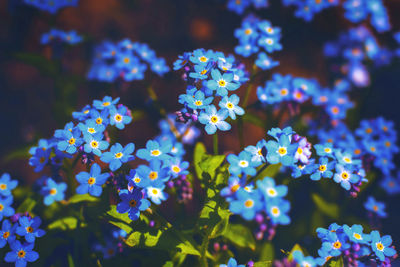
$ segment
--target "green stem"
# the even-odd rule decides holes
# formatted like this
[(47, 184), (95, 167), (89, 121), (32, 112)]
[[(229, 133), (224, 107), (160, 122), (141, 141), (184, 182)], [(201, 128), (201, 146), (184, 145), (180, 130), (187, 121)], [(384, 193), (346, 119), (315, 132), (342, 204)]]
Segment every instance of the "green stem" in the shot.
[(266, 162), (257, 172), (256, 175), (253, 176), (249, 178), (249, 179), (246, 184), (249, 184), (257, 178), (259, 174), (269, 166)]
[(202, 242), (200, 249), (200, 255), (201, 253), (200, 262), (201, 266), (206, 267), (208, 267), (207, 254), (209, 244), (208, 231), (209, 230), (207, 230)]
[(216, 132), (213, 136), (213, 144), (214, 154), (217, 155), (218, 155), (218, 133)]

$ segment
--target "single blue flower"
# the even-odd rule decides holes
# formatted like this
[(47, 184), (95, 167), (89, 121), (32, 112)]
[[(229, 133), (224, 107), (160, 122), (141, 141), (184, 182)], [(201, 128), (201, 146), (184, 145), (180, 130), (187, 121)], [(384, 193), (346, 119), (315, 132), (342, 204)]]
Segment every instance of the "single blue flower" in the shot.
[(200, 109), (204, 109), (209, 105), (210, 105), (213, 100), (213, 97), (208, 97), (206, 98), (204, 93), (201, 91), (197, 91), (194, 95), (194, 97), (188, 97), (187, 100), (188, 107), (194, 110)]
[(10, 244), (15, 241), (16, 237), (15, 235), (15, 231), (17, 226), (15, 223), (14, 227), (10, 222), (9, 220), (3, 220), (2, 227), (0, 231), (0, 248), (3, 248), (7, 243), (8, 242)]
[(81, 132), (78, 128), (74, 128), (71, 132), (69, 131), (64, 130), (63, 132), (63, 136), (59, 142), (57, 144), (57, 148), (61, 151), (65, 151), (70, 154), (74, 154), (77, 150), (78, 147), (83, 143), (83, 139), (81, 137)]
[(265, 53), (264, 52), (260, 52), (262, 53), (259, 53), (257, 58), (254, 64), (263, 70), (268, 70), (274, 68), (274, 67), (279, 65), (279, 61), (275, 61)]
[(11, 195), (11, 191), (18, 185), (18, 181), (16, 180), (11, 180), (11, 178), (9, 174), (8, 173), (4, 173), (0, 178), (0, 195), (7, 197)]
[(317, 155), (321, 156), (325, 156), (329, 157), (334, 158), (334, 151), (332, 143), (325, 143), (324, 145), (320, 144), (315, 144), (314, 147), (316, 149)]
[(290, 223), (290, 217), (285, 213), (289, 212), (290, 208), (290, 202), (281, 198), (272, 198), (272, 199), (266, 202), (266, 212), (271, 220), (272, 224), (277, 224), (286, 225)]
[(14, 208), (10, 207), (13, 202), (13, 196), (11, 195), (9, 196), (4, 198), (0, 197), (0, 222), (3, 218), (4, 217), (8, 217), (14, 215), (15, 211)]
[(161, 202), (166, 200), (168, 196), (168, 194), (164, 192), (163, 191), (165, 187), (165, 185), (160, 186), (162, 187), (154, 187), (150, 186), (146, 188), (146, 196), (151, 199), (152, 202), (158, 205), (162, 203)]
[(114, 171), (118, 169), (122, 166), (122, 164), (132, 160), (135, 158), (132, 154), (136, 146), (132, 143), (127, 144), (124, 148), (120, 143), (116, 143), (111, 147), (109, 152), (103, 152), (102, 156), (101, 156), (100, 160), (106, 163), (109, 163), (110, 171)]
[(255, 217), (256, 213), (260, 211), (262, 209), (263, 205), (262, 206), (261, 196), (258, 191), (248, 192), (240, 187), (235, 193), (235, 200), (231, 201), (229, 209), (235, 214), (239, 214), (240, 215), (246, 220), (251, 220)]
[(275, 185), (275, 180), (272, 178), (268, 177), (264, 177), (262, 180), (258, 180), (256, 184), (257, 184), (258, 191), (259, 190), (264, 194), (265, 198), (274, 198), (279, 197), (281, 198), (287, 195), (288, 189), (286, 185)]
[(93, 108), (90, 112), (90, 118), (95, 121), (96, 124), (100, 127), (99, 130), (100, 132), (102, 128), (101, 126), (107, 127), (109, 123), (109, 109), (104, 109), (99, 112), (98, 110), (94, 109)]
[(360, 176), (354, 173), (354, 169), (353, 165), (346, 165), (336, 164), (336, 172), (333, 178), (333, 179), (336, 183), (340, 183), (340, 184), (344, 189), (349, 190), (350, 190), (352, 184), (358, 183), (361, 179)]
[(216, 90), (217, 95), (222, 96), (226, 96), (228, 93), (228, 89), (229, 91), (236, 90), (241, 85), (233, 81), (234, 76), (233, 73), (224, 73), (222, 76), (221, 74), (217, 69), (213, 69), (211, 72), (212, 80), (207, 81), (207, 87), (214, 91)]
[(110, 109), (110, 123), (111, 125), (115, 125), (117, 128), (121, 130), (125, 128), (125, 125), (130, 123), (132, 121), (132, 117), (128, 114), (128, 111), (126, 107), (124, 106), (120, 106), (118, 109), (114, 107)]
[(34, 171), (37, 172), (39, 172), (43, 170), (43, 169), (46, 165), (48, 163), (51, 152), (51, 149), (45, 149), (45, 150), (38, 148), (40, 149), (35, 149), (35, 151), (31, 158), (29, 160), (29, 165), (35, 167)]
[(157, 58), (153, 60), (151, 64), (151, 70), (157, 74), (157, 75), (161, 76), (168, 72), (170, 70), (166, 63), (166, 60), (163, 58)]
[(347, 225), (343, 225), (343, 229), (346, 234), (350, 240), (351, 241), (357, 243), (364, 244), (368, 244), (371, 240), (371, 238), (369, 234), (364, 234), (363, 231), (363, 227), (360, 225), (356, 224), (350, 227)]
[(284, 134), (282, 134), (279, 138), (279, 142), (277, 142), (273, 140), (268, 141), (266, 145), (267, 150), (268, 152), (266, 157), (268, 162), (272, 164), (276, 164), (280, 162), (285, 166), (289, 166), (293, 165), (294, 161), (294, 155), (297, 149), (298, 145), (297, 143), (291, 144), (288, 136)]
[(86, 172), (81, 172), (75, 176), (77, 180), (80, 184), (76, 189), (77, 194), (84, 194), (88, 193), (93, 196), (98, 197), (101, 195), (102, 191), (102, 186), (106, 181), (110, 175), (109, 173), (101, 173), (101, 167), (96, 163), (95, 163), (91, 166), (90, 173)]
[(171, 156), (167, 153), (170, 153), (173, 145), (172, 145), (171, 141), (160, 142), (153, 140), (149, 140), (146, 144), (146, 148), (139, 149), (136, 153), (136, 157), (149, 161), (153, 159), (158, 159), (163, 161), (171, 158)]
[(108, 148), (109, 144), (107, 141), (103, 140), (103, 134), (99, 132), (99, 133), (93, 135), (89, 134), (85, 134), (84, 137), (85, 143), (84, 147), (84, 151), (87, 153), (92, 153), (100, 157), (102, 154), (102, 150), (104, 150)]
[(266, 162), (266, 144), (267, 142), (263, 139), (256, 144), (256, 146), (247, 146), (244, 150), (248, 152), (252, 155), (251, 161), (258, 164), (255, 166), (257, 167), (263, 163)]
[(210, 135), (216, 133), (217, 129), (221, 130), (222, 131), (227, 131), (231, 129), (231, 125), (225, 121), (228, 115), (228, 111), (225, 109), (221, 109), (217, 112), (216, 108), (214, 105), (210, 105), (205, 109), (206, 110), (201, 112), (199, 117), (198, 118), (199, 122), (206, 125), (205, 128), (206, 132)]
[(64, 193), (67, 187), (66, 183), (62, 182), (60, 183), (56, 183), (53, 179), (49, 178), (48, 178), (46, 182), (46, 184), (41, 190), (41, 192), (44, 196), (44, 204), (48, 206), (49, 205), (50, 205), (55, 201), (59, 201), (63, 200), (65, 196)]
[(384, 202), (382, 202), (376, 201), (376, 200), (373, 196), (369, 196), (367, 200), (364, 204), (364, 206), (366, 209), (379, 217), (383, 218), (387, 217), (387, 214), (385, 210), (386, 207)]
[(157, 159), (154, 159), (150, 161), (150, 165), (148, 166), (144, 165), (140, 165), (137, 169), (137, 175), (140, 179), (145, 181), (142, 182), (150, 185), (154, 187), (159, 187), (167, 181), (169, 180), (170, 176), (170, 169), (167, 167), (161, 165), (163, 165), (162, 161), (161, 161)]
[(84, 136), (87, 135), (93, 135), (101, 133), (103, 133), (105, 129), (105, 126), (102, 124), (97, 124), (95, 120), (93, 119), (89, 119), (84, 122), (83, 124), (82, 122), (78, 124), (78, 127), (81, 131)]
[(297, 250), (295, 250), (292, 254), (293, 260), (302, 267), (314, 267), (319, 266), (319, 265), (315, 259), (311, 256), (309, 256), (305, 257), (302, 252), (303, 251)]
[(370, 233), (371, 237), (371, 246), (376, 255), (379, 259), (380, 261), (384, 261), (385, 260), (385, 256), (390, 257), (395, 256), (396, 252), (394, 248), (390, 247), (392, 243), (392, 239), (390, 235), (386, 235), (381, 237), (378, 231), (375, 230)]
[(4, 259), (7, 262), (12, 263), (10, 262), (15, 262), (15, 266), (18, 267), (25, 267), (27, 263), (28, 262), (32, 262), (36, 261), (39, 257), (39, 255), (37, 252), (33, 251), (34, 243), (26, 243), (22, 245), (19, 240), (16, 240), (10, 244), (10, 249), (11, 247), (12, 251), (7, 253)]
[(230, 174), (239, 175), (243, 173), (246, 175), (248, 175), (252, 176), (256, 174), (256, 170), (255, 167), (257, 164), (250, 159), (252, 159), (252, 155), (248, 152), (247, 151), (243, 151), (237, 156), (233, 154), (228, 155), (227, 160), (230, 164), (229, 169)]
[(232, 96), (224, 96), (219, 103), (219, 106), (223, 109), (229, 110), (228, 111), (229, 116), (233, 119), (236, 119), (236, 114), (238, 115), (242, 115), (245, 113), (244, 109), (239, 106), (238, 105), (240, 98), (235, 94), (230, 95)]
[(169, 168), (169, 173), (173, 178), (177, 178), (179, 176), (186, 175), (190, 172), (188, 172), (189, 162), (185, 161), (178, 157), (175, 157), (166, 161), (165, 160), (164, 166)]
[(72, 113), (72, 117), (77, 120), (82, 121), (86, 120), (89, 116), (91, 110), (91, 106), (90, 105), (86, 105), (81, 111), (76, 111)]
[(43, 236), (45, 234), (45, 230), (39, 229), (39, 227), (42, 221), (39, 217), (29, 218), (25, 216), (24, 216), (20, 218), (19, 219), (19, 225), (21, 225), (16, 228), (16, 233), (21, 236), (24, 236), (26, 241), (32, 244), (35, 240), (35, 238)]
[(146, 199), (143, 198), (143, 194), (141, 190), (136, 188), (134, 188), (131, 192), (125, 189), (121, 190), (119, 193), (120, 199), (121, 197), (121, 201), (117, 206), (117, 212), (122, 214), (128, 212), (128, 215), (131, 220), (136, 220), (138, 219), (140, 215), (140, 211), (143, 211), (150, 207), (150, 202)]
[(99, 110), (108, 109), (112, 109), (118, 102), (120, 98), (118, 96), (117, 98), (113, 100), (112, 97), (108, 96), (106, 96), (102, 99), (104, 100), (94, 100), (93, 103), (93, 107)]
[(320, 177), (326, 178), (330, 178), (333, 176), (333, 172), (331, 171), (334, 167), (336, 163), (333, 161), (329, 162), (328, 158), (326, 157), (321, 157), (318, 164), (313, 164), (313, 174), (309, 177), (313, 180), (319, 180), (322, 178)]

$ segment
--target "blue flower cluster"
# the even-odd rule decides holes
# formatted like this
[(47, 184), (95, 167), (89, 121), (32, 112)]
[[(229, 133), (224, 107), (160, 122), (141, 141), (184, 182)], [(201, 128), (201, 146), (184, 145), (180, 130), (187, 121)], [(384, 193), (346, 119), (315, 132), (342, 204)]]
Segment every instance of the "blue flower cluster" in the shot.
[(59, 9), (70, 6), (75, 6), (78, 4), (79, 0), (24, 0), (24, 3), (35, 7), (41, 10), (47, 11), (52, 14), (53, 14), (57, 13)]
[(286, 6), (294, 6), (296, 7), (295, 16), (309, 22), (310, 21), (314, 18), (314, 15), (319, 13), (324, 10), (331, 7), (338, 6), (340, 2), (339, 0), (318, 0), (314, 1), (300, 0), (282, 0), (283, 5)]
[(388, 262), (390, 265), (390, 257), (393, 257), (396, 253), (395, 249), (391, 247), (392, 241), (391, 237), (388, 235), (381, 237), (379, 232), (375, 230), (369, 234), (363, 233), (363, 226), (355, 224), (351, 226), (345, 225), (341, 226), (333, 222), (328, 229), (320, 228), (317, 229), (317, 233), (322, 242), (322, 246), (318, 251), (320, 258), (316, 259), (317, 265), (322, 265), (332, 257), (342, 256), (344, 261), (344, 266), (348, 266), (351, 264), (358, 264), (364, 267), (363, 262), (374, 262), (379, 266), (387, 266)]
[(370, 30), (364, 26), (360, 26), (358, 27), (349, 29), (348, 31), (341, 33), (337, 41), (327, 43), (324, 48), (325, 56), (334, 60), (334, 64), (338, 64), (338, 58), (341, 66), (334, 68), (341, 71), (340, 75), (345, 75), (348, 80), (358, 87), (367, 87), (370, 83), (370, 75), (367, 66), (371, 60), (374, 66), (378, 67), (390, 64), (396, 52), (384, 46), (379, 45), (378, 41)]
[(280, 64), (276, 61), (275, 61), (267, 55), (282, 49), (282, 45), (280, 44), (281, 34), (281, 29), (278, 27), (274, 27), (269, 21), (260, 19), (254, 16), (248, 16), (243, 20), (240, 28), (236, 29), (234, 34), (237, 39), (239, 39), (239, 45), (235, 47), (235, 53), (244, 57), (248, 57), (258, 52), (258, 56), (254, 64), (263, 70), (270, 69)]
[[(95, 156), (99, 157), (101, 161), (108, 163), (111, 171), (117, 170), (124, 163), (132, 159), (132, 155), (134, 148), (134, 144), (129, 144), (123, 147), (118, 143), (114, 144), (109, 151), (105, 151), (109, 146), (109, 141), (107, 127), (114, 126), (119, 129), (124, 129), (126, 124), (129, 124), (132, 120), (130, 111), (123, 104), (118, 104), (119, 98), (113, 99), (107, 95), (101, 100), (94, 100), (92, 106), (88, 105), (78, 112), (73, 112), (72, 116), (77, 122), (68, 122), (63, 129), (56, 130), (52, 139), (41, 139), (36, 147), (32, 147), (29, 152), (32, 155), (28, 163), (34, 167), (35, 172), (40, 172), (47, 164), (52, 172), (52, 178), (44, 177), (38, 181), (41, 182), (41, 193), (44, 197), (44, 203), (49, 206), (55, 201), (60, 201), (64, 199), (64, 192), (67, 187), (59, 173), (64, 158), (69, 158), (78, 153), (77, 159), (81, 158), (82, 162), (89, 165), (95, 160)], [(101, 168), (95, 162), (91, 168), (90, 173), (84, 172), (79, 173), (76, 177), (78, 181), (81, 185), (77, 188), (77, 193), (81, 194), (88, 193), (94, 196), (99, 196), (102, 190), (101, 186), (108, 179), (109, 173), (101, 174)]]
[(246, 9), (247, 9), (251, 6), (252, 6), (256, 9), (258, 9), (265, 8), (269, 6), (269, 1), (267, 0), (228, 0), (227, 4), (227, 8), (231, 11), (232, 11), (240, 15), (244, 13)]
[(128, 39), (125, 39), (117, 43), (106, 41), (96, 47), (91, 69), (89, 70), (88, 79), (108, 82), (112, 82), (120, 78), (124, 81), (143, 80), (146, 71), (149, 65), (152, 72), (156, 73), (157, 75), (162, 76), (169, 71), (169, 69), (164, 58), (158, 58), (154, 50), (153, 50), (146, 44), (132, 41)]
[(46, 45), (48, 44), (63, 43), (74, 45), (81, 42), (82, 41), (82, 37), (75, 32), (77, 31), (72, 30), (68, 32), (56, 29), (51, 29), (49, 32), (42, 34), (41, 39), (41, 44)]
[(265, 105), (276, 104), (283, 104), (293, 109), (293, 104), (299, 103), (299, 104), (311, 101), (316, 106), (321, 106), (325, 111), (331, 120), (345, 119), (347, 110), (353, 107), (353, 103), (349, 99), (346, 93), (350, 87), (349, 83), (344, 80), (337, 80), (334, 89), (332, 90), (322, 88), (316, 80), (297, 77), (293, 77), (290, 75), (282, 75), (277, 73), (272, 76), (272, 80), (266, 82), (264, 86), (259, 86), (257, 89), (257, 95), (260, 102)]
[[(32, 218), (29, 214), (25, 214), (15, 213), (15, 209), (11, 206), (13, 203), (13, 199), (12, 190), (16, 188), (18, 184), (18, 181), (12, 180), (9, 174), (5, 173), (0, 178), (0, 222), (2, 221), (0, 232), (0, 248), (4, 248), (8, 243), (11, 250), (11, 252), (7, 252), (4, 259), (7, 262), (15, 262), (15, 266), (26, 266), (27, 262), (35, 262), (39, 257), (38, 253), (33, 250), (36, 238), (41, 237), (45, 234), (45, 230), (39, 229), (41, 222), (40, 216)], [(24, 239), (25, 243), (21, 243)]]
[[(232, 55), (226, 56), (221, 52), (215, 52), (211, 50), (198, 49), (194, 51), (185, 53), (174, 63), (174, 70), (184, 68), (185, 72), (184, 77), (188, 84), (186, 94), (179, 95), (179, 102), (185, 106), (179, 114), (183, 116), (178, 119), (183, 122), (194, 121), (198, 121), (205, 125), (205, 129), (208, 134), (214, 134), (217, 130), (226, 131), (231, 130), (231, 125), (225, 121), (229, 116), (232, 120), (236, 119), (236, 115), (244, 115), (244, 110), (238, 105), (240, 98), (235, 94), (229, 95), (228, 93), (239, 88), (241, 84), (248, 80), (244, 71), (244, 65), (238, 63)], [(219, 111), (213, 103), (218, 97), (222, 98), (218, 101)]]
[(387, 10), (384, 5), (383, 0), (347, 0), (343, 3), (343, 7), (345, 10), (344, 16), (350, 21), (354, 23), (358, 23), (362, 22), (366, 20), (370, 17), (370, 23), (378, 32), (382, 32), (389, 31), (391, 27)]
[(227, 264), (220, 264), (219, 267), (245, 267), (245, 265), (241, 265), (243, 264), (238, 265), (236, 260), (234, 258), (230, 258)]
[(397, 143), (397, 134), (394, 128), (393, 122), (380, 117), (375, 119), (362, 120), (359, 127), (353, 132), (343, 123), (340, 123), (331, 129), (327, 130), (319, 129), (315, 132), (319, 140), (323, 146), (328, 146), (332, 147), (334, 140), (334, 146), (350, 155), (362, 160), (363, 169), (370, 169), (372, 166), (383, 172), (384, 178), (381, 183), (382, 188), (389, 193), (393, 194), (400, 191), (399, 182), (399, 177), (394, 178), (391, 173), (395, 170), (394, 157), (399, 151)]

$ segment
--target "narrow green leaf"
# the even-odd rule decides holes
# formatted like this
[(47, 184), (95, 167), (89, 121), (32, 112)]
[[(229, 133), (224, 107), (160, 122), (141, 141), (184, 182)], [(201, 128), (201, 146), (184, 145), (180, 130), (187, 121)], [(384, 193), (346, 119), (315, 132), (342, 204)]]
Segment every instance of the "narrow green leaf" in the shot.
[(325, 201), (322, 197), (317, 194), (313, 193), (312, 195), (312, 199), (315, 204), (320, 211), (326, 215), (334, 219), (338, 219), (339, 215), (339, 208), (337, 204), (333, 203), (329, 203)]
[(245, 248), (251, 248), (249, 249), (255, 250), (256, 246), (256, 244), (252, 233), (250, 229), (243, 225), (239, 224), (229, 224), (228, 226), (222, 235), (226, 238), (231, 242), (237, 246)]
[(202, 160), (204, 154), (205, 156), (206, 152), (206, 149), (203, 143), (199, 142), (195, 145), (193, 160), (194, 161), (194, 165), (197, 177), (199, 177), (199, 179), (202, 175), (202, 170), (199, 165), (199, 164)]
[(30, 198), (26, 198), (21, 205), (17, 208), (16, 212), (19, 213), (31, 212), (35, 206), (36, 205), (36, 201)]
[(275, 254), (274, 247), (272, 243), (270, 242), (265, 242), (261, 248), (259, 261), (270, 261), (274, 260)]
[(260, 262), (255, 262), (253, 266), (256, 267), (268, 267), (272, 266), (272, 261), (258, 261)]
[(165, 262), (166, 263), (162, 266), (165, 267), (173, 267), (174, 266), (172, 261), (169, 261)]
[(77, 226), (77, 222), (78, 222), (77, 218), (73, 217), (66, 217), (55, 221), (48, 225), (48, 229), (51, 230), (55, 229), (66, 230), (72, 230), (76, 228)]
[(133, 221), (129, 218), (128, 213), (126, 213), (122, 214), (117, 212), (116, 207), (116, 205), (111, 205), (111, 208), (108, 212), (107, 210), (107, 215), (111, 216), (113, 218), (126, 223), (127, 224), (129, 224)]
[(75, 267), (73, 259), (70, 253), (69, 252), (67, 258), (68, 256), (68, 266), (71, 267)]
[(264, 130), (267, 128), (265, 122), (259, 118), (260, 117), (254, 115), (247, 112), (243, 115), (243, 121), (248, 122), (259, 127)]
[(69, 199), (69, 203), (73, 203), (72, 204), (86, 201), (89, 202), (96, 202), (100, 200), (99, 198), (91, 196), (92, 195), (86, 194), (75, 194)]

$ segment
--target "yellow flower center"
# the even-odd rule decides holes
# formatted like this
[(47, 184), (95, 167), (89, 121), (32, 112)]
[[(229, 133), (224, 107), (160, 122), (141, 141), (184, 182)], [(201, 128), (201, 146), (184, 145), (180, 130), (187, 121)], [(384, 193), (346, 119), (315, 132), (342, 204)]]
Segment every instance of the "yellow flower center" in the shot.
[(18, 255), (19, 258), (24, 258), (26, 254), (27, 253), (23, 250), (20, 250), (17, 255)]
[(195, 102), (196, 107), (197, 106), (201, 106), (203, 104), (202, 101), (198, 100), (196, 101)]
[(247, 200), (246, 200), (244, 204), (246, 206), (244, 207), (250, 208), (254, 205), (254, 201), (249, 199)]
[(374, 147), (370, 147), (370, 150), (373, 152), (377, 151), (376, 150), (376, 148)]
[(288, 94), (288, 89), (284, 88), (280, 90), (280, 94), (283, 96), (289, 95)]
[(110, 105), (112, 103), (108, 102), (103, 102), (102, 106), (103, 105), (105, 107)]
[(182, 170), (177, 166), (173, 166), (172, 169), (175, 173), (178, 173)]
[(287, 151), (285, 147), (281, 147), (278, 149), (278, 153), (282, 156), (287, 154)]
[(49, 192), (50, 195), (55, 195), (57, 193), (57, 189), (56, 188), (52, 188)]
[(96, 119), (96, 123), (98, 124), (102, 124), (102, 117), (101, 119), (100, 117)]
[(334, 106), (334, 108), (333, 106), (331, 110), (333, 114), (338, 114), (339, 112), (339, 108), (336, 106)]
[(0, 189), (3, 190), (7, 189), (7, 185), (5, 184), (0, 184)]
[(231, 187), (231, 192), (233, 192), (233, 193), (237, 191), (240, 187), (240, 185), (238, 184), (236, 184)]
[(158, 193), (158, 190), (156, 189), (152, 189), (152, 193), (155, 195), (159, 194)]
[(378, 206), (374, 205), (373, 208), (373, 209), (376, 213), (378, 210)]
[(368, 134), (372, 133), (372, 129), (370, 128), (368, 128), (364, 131)]
[(129, 203), (130, 207), (135, 207), (137, 205), (137, 201), (133, 199), (129, 201)]
[(92, 142), (91, 140), (91, 147), (93, 148), (97, 148), (98, 146), (98, 142), (93, 140)]
[(215, 123), (218, 122), (218, 117), (216, 116), (212, 116), (211, 118), (211, 122)]
[(271, 189), (267, 189), (269, 190), (267, 191), (269, 196), (276, 196), (277, 194), (276, 190), (273, 189), (273, 188), (269, 188)]
[(326, 171), (327, 167), (326, 169), (326, 165), (320, 165), (319, 167), (319, 171), (322, 172)]
[(347, 180), (349, 178), (349, 174), (346, 172), (342, 172), (341, 177), (343, 178), (341, 179)]
[(122, 116), (120, 114), (116, 114), (114, 118), (116, 120), (114, 121), (121, 122), (122, 120)]
[(26, 231), (29, 233), (32, 233), (33, 232), (33, 228), (30, 226), (28, 227), (26, 227)]
[(225, 87), (226, 85), (226, 81), (224, 80), (219, 80), (218, 84), (219, 84), (220, 87)]
[(0, 210), (1, 212), (4, 208), (4, 207), (1, 203), (0, 205)]
[(351, 159), (347, 157), (343, 158), (343, 160), (347, 163), (351, 163)]
[(273, 207), (271, 210), (271, 213), (276, 216), (279, 215), (280, 211), (277, 207)]
[(383, 244), (381, 242), (377, 242), (379, 243), (376, 243), (376, 248), (380, 251), (382, 251), (384, 248)]
[(340, 249), (342, 245), (340, 241), (336, 241), (333, 245), (334, 248), (336, 249)]
[(233, 108), (233, 104), (229, 102), (229, 103), (226, 104), (226, 106), (228, 109), (232, 109)]
[(88, 180), (88, 184), (91, 185), (93, 185), (96, 181), (97, 180), (93, 177), (90, 177)]
[(354, 233), (353, 236), (354, 238), (359, 240), (362, 239), (361, 235), (357, 233)]
[(94, 128), (88, 128), (88, 132), (92, 134), (96, 132)]
[(135, 177), (134, 180), (135, 183), (138, 183), (142, 180), (138, 177)]
[(162, 153), (160, 151), (156, 149), (157, 150), (152, 150), (151, 153), (152, 156), (158, 156)]
[(115, 158), (121, 158), (123, 155), (123, 153), (119, 152), (115, 154)]
[(71, 137), (68, 142), (69, 144), (70, 145), (71, 145), (75, 144), (75, 140), (76, 142), (75, 138)]
[(303, 152), (302, 148), (299, 147), (297, 150), (298, 155), (299, 154), (302, 154)]
[(3, 233), (3, 238), (6, 239), (10, 236), (10, 233), (8, 231)]
[(198, 59), (202, 62), (207, 62), (208, 59), (204, 56), (202, 56)]
[(245, 30), (245, 34), (248, 35), (250, 35), (252, 32), (253, 31), (249, 28)]
[(201, 71), (200, 74), (203, 75), (207, 73), (207, 70), (205, 69)]
[(247, 167), (248, 166), (248, 162), (244, 160), (241, 160), (239, 163), (240, 166), (243, 167)]
[(149, 178), (152, 180), (154, 180), (158, 178), (158, 173), (153, 171), (151, 173), (150, 171)]
[(128, 64), (130, 62), (130, 58), (127, 57), (126, 56), (123, 60), (125, 64)]
[(387, 141), (386, 140), (385, 145), (386, 147), (390, 147), (391, 146), (391, 142)]
[(331, 153), (332, 150), (330, 148), (326, 148), (323, 150), (327, 153)]
[(355, 149), (354, 152), (355, 155), (357, 155), (361, 154), (361, 150), (359, 149)]
[(84, 114), (88, 114), (89, 112), (89, 110), (84, 110), (83, 112)]

